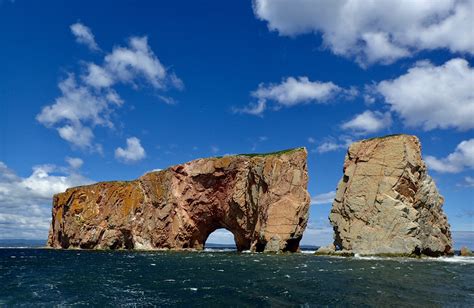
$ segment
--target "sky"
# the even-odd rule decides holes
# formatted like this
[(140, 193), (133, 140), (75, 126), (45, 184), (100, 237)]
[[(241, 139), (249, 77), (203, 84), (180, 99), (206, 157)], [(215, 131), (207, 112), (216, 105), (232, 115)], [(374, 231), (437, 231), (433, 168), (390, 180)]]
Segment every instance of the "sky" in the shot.
[[(332, 230), (327, 219), (342, 169), (345, 154), (351, 142), (376, 136), (401, 133), (418, 135), (429, 171), (445, 200), (444, 209), (459, 241), (471, 240), (474, 229), (474, 137), (474, 0), (390, 0), (382, 1), (350, 0), (160, 1), (52, 1), (0, 0), (0, 154), (0, 238), (46, 239), (50, 221), (52, 195), (73, 186), (101, 181), (134, 179), (149, 171), (203, 157), (242, 153), (267, 152), (303, 146), (308, 149), (309, 191), (312, 197), (309, 223), (302, 242), (306, 245), (323, 245), (331, 242)], [(211, 235), (214, 242), (232, 241), (230, 234), (218, 230)]]

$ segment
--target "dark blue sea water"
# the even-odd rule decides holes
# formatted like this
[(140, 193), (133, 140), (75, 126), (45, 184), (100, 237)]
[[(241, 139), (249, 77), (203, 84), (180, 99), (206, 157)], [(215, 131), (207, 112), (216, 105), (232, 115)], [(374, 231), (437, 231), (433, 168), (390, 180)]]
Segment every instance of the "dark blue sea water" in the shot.
[(148, 252), (64, 251), (40, 249), (13, 249), (0, 249), (0, 306), (26, 305), (31, 306), (73, 305), (114, 306), (333, 306), (357, 305), (387, 307), (409, 306), (413, 307), (474, 306), (474, 259), (457, 257), (431, 260), (367, 258), (350, 258), (320, 257), (307, 253), (273, 255), (229, 252), (223, 249), (200, 252)]

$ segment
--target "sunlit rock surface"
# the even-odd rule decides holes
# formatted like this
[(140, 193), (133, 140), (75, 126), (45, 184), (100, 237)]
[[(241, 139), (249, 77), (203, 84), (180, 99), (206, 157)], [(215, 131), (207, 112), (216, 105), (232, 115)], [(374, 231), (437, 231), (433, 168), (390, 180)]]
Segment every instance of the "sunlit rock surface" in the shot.
[(233, 233), (238, 250), (267, 251), (296, 251), (307, 223), (310, 199), (307, 189), (307, 151), (303, 148), (274, 153), (253, 155), (240, 155), (196, 160), (160, 171), (148, 173), (136, 180), (127, 182), (106, 182), (72, 188), (54, 196), (51, 227), (49, 233), (48, 246), (55, 248), (115, 249), (202, 249), (210, 233), (219, 228), (225, 228)]
[(339, 183), (329, 219), (335, 231), (334, 247), (338, 250), (362, 254), (378, 254), (425, 255), (435, 256), (453, 253), (450, 227), (442, 208), (444, 200), (439, 193), (433, 180), (427, 173), (427, 169), (421, 155), (421, 146), (417, 137), (406, 135), (396, 135), (359, 141), (351, 145), (345, 159), (343, 176)]

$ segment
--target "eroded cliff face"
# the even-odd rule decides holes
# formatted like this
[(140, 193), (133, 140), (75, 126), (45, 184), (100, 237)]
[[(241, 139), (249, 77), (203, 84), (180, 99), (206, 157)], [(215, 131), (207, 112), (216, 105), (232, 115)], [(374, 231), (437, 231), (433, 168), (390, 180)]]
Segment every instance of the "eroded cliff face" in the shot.
[(148, 173), (133, 182), (106, 182), (72, 188), (54, 196), (51, 228), (49, 233), (48, 246), (55, 248), (117, 249), (202, 249), (209, 234), (220, 228), (225, 228), (233, 233), (238, 250), (269, 251), (296, 251), (307, 223), (310, 199), (307, 189), (308, 178), (306, 161), (307, 151), (302, 148), (263, 155), (241, 155), (216, 158), (200, 159), (160, 171)]
[(345, 159), (343, 176), (339, 183), (330, 216), (330, 220), (335, 232), (334, 244), (337, 249), (362, 254), (422, 254), (435, 256), (452, 253), (452, 243), (450, 229), (447, 218), (442, 209), (444, 199), (439, 193), (433, 180), (427, 173), (427, 169), (421, 155), (421, 146), (417, 137), (406, 135), (396, 135), (360, 141), (351, 145)]

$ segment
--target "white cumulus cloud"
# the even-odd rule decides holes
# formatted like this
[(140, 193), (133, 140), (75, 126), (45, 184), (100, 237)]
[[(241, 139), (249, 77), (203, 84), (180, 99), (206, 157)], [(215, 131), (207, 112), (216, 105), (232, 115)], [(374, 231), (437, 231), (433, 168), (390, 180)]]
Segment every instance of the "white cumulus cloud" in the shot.
[(72, 169), (79, 169), (83, 164), (83, 160), (80, 158), (66, 157), (66, 161)]
[(470, 176), (466, 176), (465, 178), (464, 176), (464, 182), (458, 186), (460, 186), (469, 187), (474, 188), (474, 177)]
[(289, 77), (278, 84), (272, 83), (267, 84), (263, 83), (259, 85), (257, 90), (253, 91), (250, 95), (257, 101), (242, 109), (234, 109), (239, 113), (245, 113), (255, 115), (261, 115), (268, 107), (269, 102), (273, 103), (274, 109), (279, 109), (283, 107), (290, 107), (301, 104), (312, 103), (324, 103), (338, 94), (343, 94), (349, 96), (355, 95), (356, 90), (352, 89), (347, 90), (342, 88), (331, 82), (310, 81), (308, 77)]
[(408, 57), (421, 50), (447, 49), (454, 53), (463, 53), (474, 54), (474, 37), (473, 32), (474, 8), (474, 0), (386, 0), (382, 1), (362, 0), (253, 0), (253, 9), (256, 17), (268, 23), (268, 28), (273, 31), (277, 31), (280, 35), (291, 36), (308, 33), (320, 33), (325, 47), (329, 48), (335, 54), (356, 59), (361, 65), (365, 65), (377, 62), (387, 64), (404, 57)]
[(346, 136), (342, 136), (337, 140), (333, 138), (329, 139), (329, 140), (324, 142), (319, 145), (318, 146), (315, 151), (320, 154), (329, 152), (336, 151), (343, 149), (347, 149), (353, 141), (350, 137)]
[(53, 127), (57, 129), (60, 136), (67, 141), (80, 148), (94, 148), (92, 142), (94, 135), (91, 127), (99, 126), (114, 127), (109, 118), (115, 107), (122, 105), (122, 101), (112, 89), (108, 89), (97, 92), (86, 86), (79, 84), (76, 80), (74, 74), (70, 74), (67, 78), (59, 83), (59, 87), (62, 95), (55, 100), (53, 104), (44, 107), (36, 118), (38, 121), (48, 127)]
[(377, 132), (387, 128), (391, 126), (392, 122), (391, 116), (389, 112), (383, 113), (376, 111), (365, 110), (366, 111), (353, 117), (351, 120), (342, 124), (342, 129), (349, 130), (353, 131), (356, 134), (368, 134)]
[(421, 127), (425, 130), (453, 128), (465, 130), (474, 128), (474, 70), (465, 59), (456, 58), (448, 61), (442, 65), (436, 66), (427, 61), (419, 62), (405, 74), (393, 80), (382, 81), (376, 87), (377, 91), (381, 94), (394, 112), (398, 113), (408, 127)]
[(312, 102), (322, 102), (326, 100), (336, 92), (340, 90), (341, 88), (331, 82), (310, 81), (308, 77), (301, 77), (297, 78), (289, 77), (278, 84), (260, 84), (257, 90), (255, 90), (251, 95), (259, 100), (272, 100), (283, 106), (290, 107), (298, 104)]
[(113, 76), (105, 69), (100, 66), (93, 63), (89, 63), (87, 67), (88, 73), (82, 77), (85, 83), (95, 88), (106, 88), (111, 86), (115, 83)]
[(266, 101), (265, 100), (261, 100), (255, 103), (250, 103), (249, 105), (242, 108), (235, 108), (232, 110), (236, 113), (250, 114), (251, 115), (260, 116), (263, 114), (267, 107)]
[(172, 72), (167, 71), (163, 65), (151, 49), (148, 43), (148, 39), (145, 35), (144, 37), (133, 37), (129, 39), (127, 47), (115, 47), (112, 52), (106, 55), (102, 67), (93, 63), (89, 63), (87, 74), (83, 76), (84, 81), (89, 85), (96, 88), (109, 87), (116, 83), (127, 83), (135, 85), (137, 79), (142, 79), (146, 81), (155, 88), (163, 89), (168, 86), (176, 87), (180, 90), (183, 86), (182, 81)]
[(333, 202), (336, 195), (336, 193), (335, 191), (331, 191), (329, 192), (316, 195), (311, 198), (311, 203), (312, 205), (329, 204)]
[(474, 139), (471, 139), (460, 142), (456, 147), (455, 151), (444, 158), (437, 158), (433, 156), (426, 156), (425, 160), (429, 168), (436, 171), (443, 173), (458, 173), (463, 171), (467, 169), (474, 169)]
[[(56, 129), (60, 137), (79, 148), (98, 152), (102, 152), (102, 146), (94, 141), (94, 128), (98, 126), (113, 128), (114, 125), (111, 120), (111, 114), (124, 103), (113, 87), (119, 83), (132, 85), (135, 89), (142, 80), (156, 89), (164, 90), (170, 87), (183, 89), (183, 83), (176, 75), (165, 68), (149, 46), (147, 36), (129, 38), (127, 47), (116, 46), (110, 53), (106, 54), (101, 65), (94, 63), (87, 63), (85, 71), (78, 80), (73, 73), (69, 73), (67, 77), (58, 84), (62, 94), (53, 103), (44, 107), (36, 118), (39, 122), (47, 127)], [(71, 31), (75, 34), (78, 41), (87, 45), (92, 49), (98, 48), (91, 30), (82, 24), (77, 23), (71, 26)], [(167, 103), (174, 102), (173, 98), (167, 97)]]
[(96, 42), (93, 34), (89, 27), (88, 27), (83, 24), (78, 22), (78, 23), (73, 24), (69, 27), (71, 31), (75, 37), (77, 42), (85, 45), (91, 50), (95, 51), (100, 50)]
[(225, 229), (218, 229), (216, 230), (210, 234), (206, 241), (206, 244), (220, 244), (235, 245), (235, 241), (234, 236), (231, 232)]
[(91, 180), (84, 177), (75, 171), (70, 169), (53, 165), (40, 165), (33, 167), (33, 171), (31, 175), (25, 178), (19, 176), (4, 163), (0, 161), (0, 238), (37, 238), (44, 239), (47, 237), (51, 216), (51, 210), (52, 198), (54, 194), (65, 191), (69, 187), (91, 183)]
[(144, 149), (141, 144), (139, 139), (135, 137), (130, 137), (132, 138), (127, 138), (126, 142), (127, 144), (126, 148), (118, 147), (115, 151), (115, 157), (119, 160), (126, 162), (135, 162), (140, 160), (146, 157), (146, 153)]

